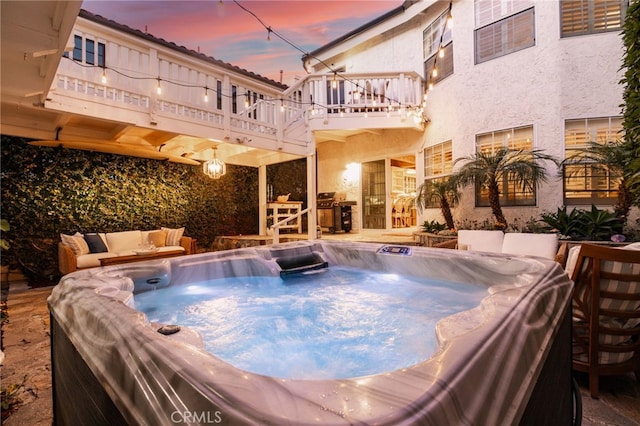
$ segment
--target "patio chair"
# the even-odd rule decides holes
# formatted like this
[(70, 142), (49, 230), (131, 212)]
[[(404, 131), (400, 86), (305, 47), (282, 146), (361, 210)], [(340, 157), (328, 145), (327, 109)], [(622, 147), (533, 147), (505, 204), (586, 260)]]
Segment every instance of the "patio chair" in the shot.
[(402, 227), (402, 217), (403, 213), (402, 211), (404, 203), (404, 197), (399, 197), (393, 202), (392, 215), (392, 219), (393, 227), (396, 228)]
[(597, 399), (599, 392), (599, 377), (606, 375), (617, 375), (634, 372), (637, 380), (640, 380), (640, 251), (584, 244), (580, 248), (577, 261), (571, 277), (575, 284), (573, 299), (573, 370), (588, 373), (590, 396)]
[(415, 200), (415, 196), (414, 198), (409, 196), (404, 198), (402, 209), (402, 214), (401, 223), (403, 227), (410, 227), (414, 225)]

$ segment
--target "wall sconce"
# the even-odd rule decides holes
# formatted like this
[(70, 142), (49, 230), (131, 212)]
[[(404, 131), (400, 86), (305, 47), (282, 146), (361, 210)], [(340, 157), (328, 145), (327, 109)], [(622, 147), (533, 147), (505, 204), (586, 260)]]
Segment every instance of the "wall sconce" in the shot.
[(217, 148), (213, 148), (213, 158), (204, 163), (203, 164), (203, 170), (204, 174), (213, 179), (218, 179), (222, 177), (222, 176), (226, 174), (226, 164), (221, 160), (217, 158), (216, 153)]
[(360, 177), (360, 164), (352, 162), (346, 165), (346, 169), (343, 173), (343, 177), (347, 183), (354, 184), (358, 182)]

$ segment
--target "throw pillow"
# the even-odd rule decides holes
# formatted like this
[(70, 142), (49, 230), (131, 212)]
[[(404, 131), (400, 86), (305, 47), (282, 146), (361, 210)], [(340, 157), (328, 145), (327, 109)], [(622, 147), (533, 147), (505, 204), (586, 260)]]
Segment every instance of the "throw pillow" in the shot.
[(180, 246), (180, 241), (184, 233), (185, 227), (175, 229), (167, 228), (162, 227), (161, 230), (167, 232), (166, 241), (166, 246)]
[(162, 247), (166, 246), (167, 232), (163, 230), (155, 230), (153, 231), (149, 231), (148, 234), (148, 241), (149, 243), (153, 243), (156, 247)]
[(89, 248), (82, 234), (77, 231), (75, 235), (70, 235), (60, 234), (61, 239), (64, 244), (70, 247), (73, 252), (77, 256), (90, 253)]
[(83, 236), (88, 246), (90, 253), (99, 253), (108, 252), (106, 245), (100, 236), (96, 233), (88, 233)]

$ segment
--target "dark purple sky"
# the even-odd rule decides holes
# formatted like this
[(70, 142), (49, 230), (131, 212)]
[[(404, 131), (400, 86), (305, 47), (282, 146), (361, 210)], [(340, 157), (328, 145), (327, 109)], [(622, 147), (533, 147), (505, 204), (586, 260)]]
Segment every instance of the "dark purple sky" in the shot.
[(277, 1), (266, 0), (238, 1), (243, 6), (258, 17), (253, 16), (231, 0), (185, 1), (121, 1), (85, 0), (81, 8), (130, 27), (147, 32), (153, 36), (167, 40), (278, 81), (280, 80), (280, 70), (284, 71), (283, 83), (291, 84), (296, 76), (304, 76), (301, 60), (302, 53), (272, 34), (267, 41), (267, 30), (256, 18), (305, 52), (309, 52), (390, 11), (402, 4), (403, 0), (311, 0)]

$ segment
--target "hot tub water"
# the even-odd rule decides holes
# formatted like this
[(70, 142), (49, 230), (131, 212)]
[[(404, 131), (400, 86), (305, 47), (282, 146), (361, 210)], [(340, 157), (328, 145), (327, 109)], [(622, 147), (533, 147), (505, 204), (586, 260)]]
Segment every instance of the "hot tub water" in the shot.
[(291, 276), (285, 279), (273, 277), (229, 277), (191, 284), (185, 287), (170, 287), (135, 295), (135, 306), (153, 322), (175, 324), (194, 329), (202, 336), (207, 351), (241, 369), (268, 376), (295, 379), (337, 379), (363, 376), (396, 370), (422, 362), (432, 356), (438, 349), (435, 331), (436, 323), (442, 318), (477, 306), (482, 298), (487, 296), (486, 288), (446, 281), (373, 272), (343, 267), (332, 267), (319, 273)]

